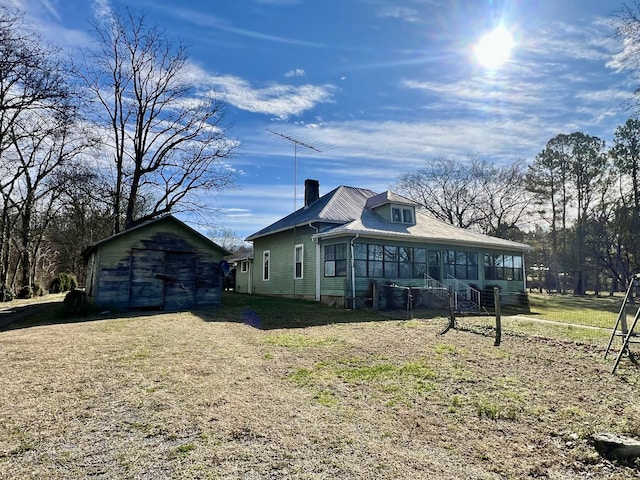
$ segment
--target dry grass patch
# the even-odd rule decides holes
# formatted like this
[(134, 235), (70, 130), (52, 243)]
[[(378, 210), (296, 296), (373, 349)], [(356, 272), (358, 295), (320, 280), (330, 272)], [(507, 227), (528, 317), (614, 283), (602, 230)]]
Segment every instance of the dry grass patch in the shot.
[[(608, 374), (612, 362), (602, 360), (602, 348), (537, 336), (507, 335), (501, 347), (493, 347), (492, 337), (461, 329), (437, 336), (446, 320), (381, 321), (371, 314), (330, 309), (317, 305), (287, 301), (279, 308), (235, 304), (217, 314), (162, 314), (33, 327), (0, 332), (0, 478), (51, 479), (97, 478), (352, 479), (368, 478), (501, 479), (549, 478), (554, 479), (640, 479), (639, 469), (601, 460), (587, 441), (590, 433), (603, 430), (637, 435), (640, 407), (637, 402), (640, 368), (624, 361), (616, 375)], [(270, 325), (262, 330), (242, 323), (242, 313), (249, 309)], [(308, 326), (304, 314), (296, 313), (296, 328), (282, 327), (296, 305), (310, 314)]]

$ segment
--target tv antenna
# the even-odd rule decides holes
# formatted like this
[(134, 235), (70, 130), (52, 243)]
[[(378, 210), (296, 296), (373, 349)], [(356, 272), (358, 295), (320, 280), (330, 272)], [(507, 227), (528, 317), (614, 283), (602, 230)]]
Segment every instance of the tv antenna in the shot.
[(287, 133), (278, 132), (267, 128), (266, 130), (272, 134), (277, 136), (286, 141), (294, 145), (294, 211), (298, 210), (297, 209), (297, 155), (298, 147), (300, 147), (320, 153), (322, 152), (321, 147), (317, 147), (312, 145), (307, 141), (300, 140)]

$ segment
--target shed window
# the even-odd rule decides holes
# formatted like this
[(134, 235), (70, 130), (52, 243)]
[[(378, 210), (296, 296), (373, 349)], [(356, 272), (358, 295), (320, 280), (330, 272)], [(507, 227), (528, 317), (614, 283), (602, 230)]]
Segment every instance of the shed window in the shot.
[(247, 273), (248, 269), (248, 261), (241, 261), (240, 268), (241, 273)]

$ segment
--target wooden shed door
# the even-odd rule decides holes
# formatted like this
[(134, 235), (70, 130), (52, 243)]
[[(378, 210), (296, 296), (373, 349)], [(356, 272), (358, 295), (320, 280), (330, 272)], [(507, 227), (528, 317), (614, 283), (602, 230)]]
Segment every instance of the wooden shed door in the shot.
[(196, 253), (170, 252), (166, 252), (165, 263), (165, 276), (170, 279), (164, 282), (164, 294), (163, 309), (170, 310), (183, 310), (192, 308), (195, 304), (196, 286)]
[(136, 249), (132, 249), (131, 256), (130, 291), (130, 306), (134, 308), (161, 308), (163, 295), (163, 281), (156, 276), (165, 272), (165, 253), (157, 250)]

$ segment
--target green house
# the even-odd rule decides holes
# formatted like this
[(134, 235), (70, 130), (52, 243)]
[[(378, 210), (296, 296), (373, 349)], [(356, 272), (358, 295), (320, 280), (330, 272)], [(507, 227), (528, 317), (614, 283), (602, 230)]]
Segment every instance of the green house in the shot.
[(86, 266), (85, 294), (88, 301), (102, 307), (121, 309), (148, 309), (174, 311), (198, 308), (219, 307), (221, 303), (222, 280), (221, 261), (229, 252), (170, 214), (124, 231), (88, 247), (83, 253)]
[(453, 289), (466, 301), (479, 306), (481, 292), (498, 287), (505, 299), (525, 290), (525, 268), (523, 254), (530, 248), (526, 245), (473, 232), (445, 223), (423, 213), (415, 202), (389, 191), (379, 194), (368, 189), (340, 186), (320, 198), (318, 181), (308, 179), (305, 183), (305, 206), (250, 236), (246, 240), (253, 242), (253, 258), (247, 259), (244, 273), (238, 273), (239, 283), (244, 291), (250, 293), (301, 298), (356, 308), (371, 304), (374, 286), (387, 285), (420, 288), (435, 294)]

